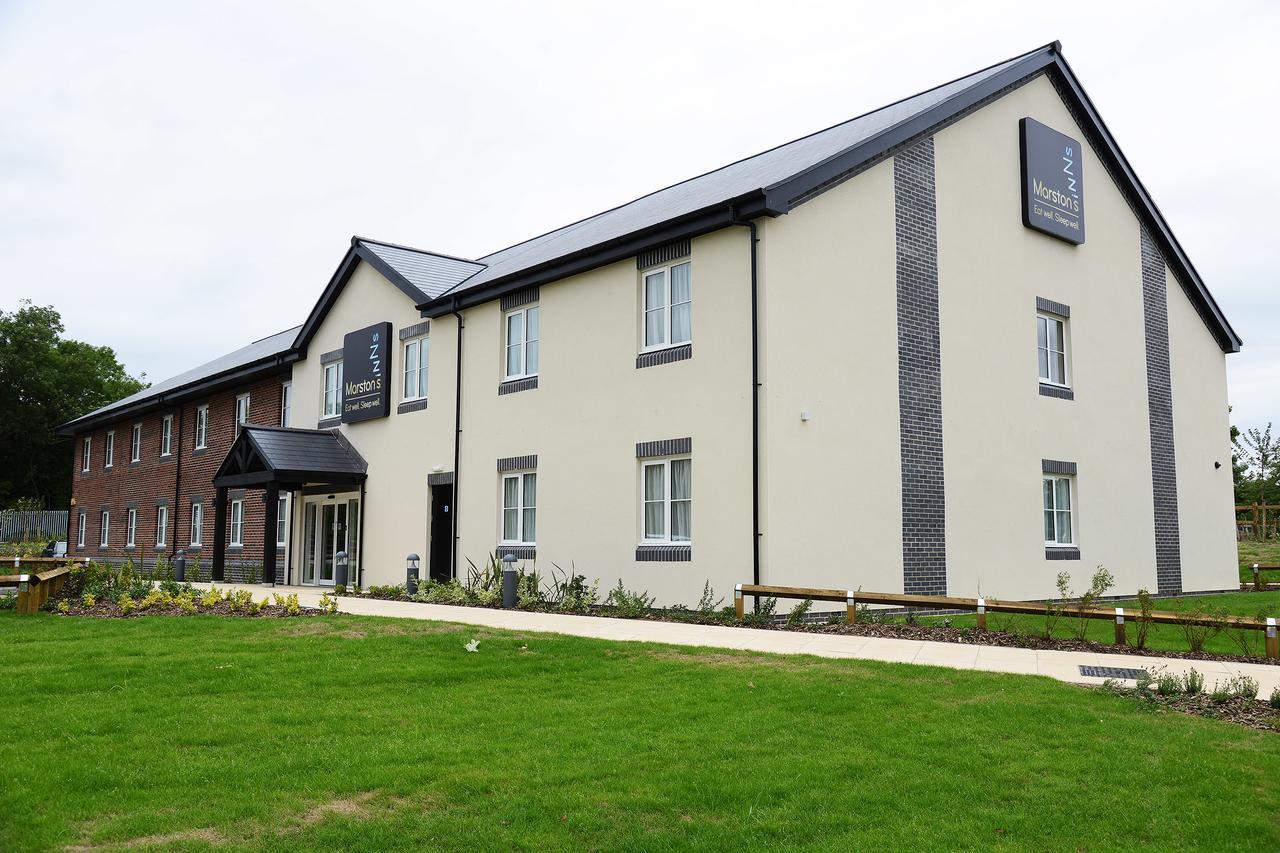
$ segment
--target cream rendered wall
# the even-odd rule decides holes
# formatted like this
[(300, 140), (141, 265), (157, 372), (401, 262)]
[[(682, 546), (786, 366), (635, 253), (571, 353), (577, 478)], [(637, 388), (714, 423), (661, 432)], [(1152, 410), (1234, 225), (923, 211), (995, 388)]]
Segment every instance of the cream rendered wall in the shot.
[[(361, 261), (308, 346), (307, 359), (294, 364), (292, 426), (315, 429), (321, 413), (323, 375), (320, 354), (341, 348), (346, 333), (383, 321), (392, 322), (393, 349), (388, 376), (392, 384), (390, 416), (359, 423), (341, 425), (340, 429), (368, 464), (363, 527), (364, 585), (404, 583), (405, 556), (413, 551), (422, 557), (420, 575), (427, 575), (429, 518), (427, 476), (435, 464), (452, 471), (456, 324), (452, 316), (432, 321), (430, 331), (428, 409), (399, 415), (394, 410), (403, 397), (403, 356), (398, 337), (399, 329), (422, 322), (412, 300), (366, 263)], [(295, 579), (300, 575), (303, 500), (295, 500), (292, 541)]]
[[(902, 591), (901, 497), (896, 314), (894, 197), (891, 161), (883, 163), (764, 225), (762, 323), (765, 348), (762, 397), (765, 428), (763, 439), (763, 583), (888, 591)], [(810, 421), (801, 421), (801, 411), (810, 412)]]
[(1178, 486), (1182, 576), (1184, 590), (1235, 589), (1238, 583), (1238, 562), (1236, 542), (1225, 356), (1173, 274), (1167, 273), (1167, 289), (1175, 455)]
[[(1051, 596), (1058, 571), (1070, 570), (1078, 590), (1097, 564), (1105, 564), (1116, 576), (1116, 593), (1156, 588), (1150, 448), (1138, 222), (1088, 145), (1083, 157), (1087, 242), (1076, 247), (1022, 226), (1020, 207), (1019, 119), (1027, 115), (1080, 140), (1084, 137), (1047, 79), (1040, 77), (940, 132), (935, 136), (945, 468), (948, 592), (1015, 599)], [(1044, 556), (1041, 487), (1042, 458), (1077, 462), (1079, 470), (1075, 506), (1080, 561), (1047, 561)], [(1035, 316), (1037, 295), (1070, 305), (1070, 376), (1076, 399), (1068, 401), (1038, 395)]]
[[(465, 577), (467, 557), (480, 565), (501, 537), (498, 458), (537, 454), (537, 569), (548, 575), (554, 563), (601, 582), (601, 597), (621, 576), (629, 589), (646, 590), (662, 604), (696, 602), (707, 579), (731, 605), (733, 584), (751, 580), (751, 489), (749, 248), (746, 228), (730, 228), (692, 241), (693, 358), (637, 370), (635, 363), (640, 344), (640, 278), (634, 258), (543, 286), (540, 291), (540, 365), (539, 388), (501, 396), (503, 313), (497, 300), (465, 311), (460, 513), (460, 573)], [(636, 442), (692, 437), (692, 562), (636, 562), (635, 549), (640, 540), (640, 489)]]

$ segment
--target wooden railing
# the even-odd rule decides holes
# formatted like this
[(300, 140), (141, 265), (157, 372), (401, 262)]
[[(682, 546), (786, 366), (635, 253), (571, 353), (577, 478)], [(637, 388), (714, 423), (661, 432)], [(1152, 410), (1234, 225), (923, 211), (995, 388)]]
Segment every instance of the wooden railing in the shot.
[(1264, 591), (1266, 588), (1266, 583), (1261, 572), (1274, 571), (1280, 571), (1280, 565), (1265, 565), (1256, 563), (1251, 566), (1255, 591)]
[[(36, 614), (46, 602), (60, 593), (71, 572), (71, 568), (77, 561), (60, 558), (34, 557), (13, 558), (12, 564), (15, 569), (46, 567), (42, 570), (0, 576), (0, 587), (17, 587), (16, 613), (21, 614)], [(8, 565), (9, 561), (5, 560), (3, 565)]]
[(739, 619), (744, 618), (744, 596), (839, 602), (846, 603), (846, 619), (851, 625), (857, 622), (859, 604), (877, 604), (928, 609), (972, 611), (976, 613), (978, 630), (987, 630), (986, 612), (996, 612), (1044, 616), (1051, 615), (1115, 621), (1115, 644), (1125, 645), (1125, 618), (1159, 624), (1170, 624), (1212, 627), (1220, 626), (1265, 632), (1266, 657), (1280, 658), (1280, 639), (1275, 618), (1260, 619), (1239, 616), (1197, 617), (1170, 611), (1152, 611), (1146, 614), (1120, 607), (1111, 608), (1083, 607), (1076, 605), (1033, 602), (1003, 601), (992, 599), (843, 590), (746, 584), (735, 586), (735, 608)]

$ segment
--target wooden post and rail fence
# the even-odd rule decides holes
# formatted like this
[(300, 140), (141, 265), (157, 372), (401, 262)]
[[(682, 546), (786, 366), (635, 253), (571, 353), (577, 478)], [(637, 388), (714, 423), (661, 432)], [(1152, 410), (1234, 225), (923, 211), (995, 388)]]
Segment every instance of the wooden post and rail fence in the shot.
[[(17, 587), (16, 613), (25, 615), (37, 613), (46, 602), (59, 594), (70, 575), (72, 566), (82, 561), (63, 558), (37, 557), (14, 557), (11, 562), (15, 574), (0, 575), (0, 587)], [(0, 566), (10, 565), (10, 559), (3, 559)], [(27, 572), (18, 571), (24, 568), (32, 569)]]
[[(1248, 504), (1235, 505), (1236, 519), (1238, 534), (1241, 538), (1250, 534), (1259, 539), (1268, 539), (1268, 533), (1275, 534), (1280, 528), (1280, 504), (1270, 504), (1254, 503)], [(1239, 518), (1243, 513), (1247, 518)]]
[(1155, 611), (1145, 614), (1130, 608), (1081, 607), (1077, 605), (1030, 602), (1000, 601), (993, 599), (891, 593), (747, 584), (740, 584), (735, 587), (734, 603), (738, 619), (745, 615), (744, 600), (746, 596), (821, 601), (846, 603), (846, 618), (849, 625), (857, 622), (857, 607), (865, 603), (929, 609), (971, 611), (977, 614), (978, 630), (987, 630), (986, 612), (997, 612), (1041, 616), (1058, 615), (1077, 618), (1112, 620), (1115, 626), (1115, 644), (1126, 645), (1125, 618), (1152, 623), (1234, 628), (1265, 631), (1265, 656), (1280, 659), (1280, 641), (1276, 618), (1261, 619), (1240, 616), (1194, 617), (1172, 611)]

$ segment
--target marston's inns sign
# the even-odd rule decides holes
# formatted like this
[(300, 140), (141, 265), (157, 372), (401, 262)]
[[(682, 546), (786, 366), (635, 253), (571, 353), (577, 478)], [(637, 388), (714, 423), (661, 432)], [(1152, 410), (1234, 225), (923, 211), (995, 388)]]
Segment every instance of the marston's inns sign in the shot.
[(343, 423), (352, 423), (389, 415), (390, 389), (391, 322), (383, 322), (345, 335), (343, 349), (343, 400), (341, 418)]
[(1022, 192), (1022, 212), (1024, 225), (1074, 244), (1082, 244), (1085, 240), (1083, 187), (1081, 147), (1078, 141), (1028, 117), (1020, 121)]

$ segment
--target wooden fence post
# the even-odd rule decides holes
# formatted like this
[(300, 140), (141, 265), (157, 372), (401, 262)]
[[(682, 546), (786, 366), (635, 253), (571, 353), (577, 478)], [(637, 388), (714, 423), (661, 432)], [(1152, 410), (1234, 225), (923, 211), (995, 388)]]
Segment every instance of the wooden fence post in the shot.
[(977, 600), (977, 626), (978, 630), (987, 631), (987, 620), (985, 606), (985, 598), (979, 597)]
[(851, 625), (857, 623), (857, 609), (854, 591), (847, 591), (846, 604), (846, 623)]
[(734, 600), (736, 615), (739, 620), (744, 619), (744, 603), (741, 583), (735, 586), (734, 596)]
[(1277, 636), (1277, 621), (1275, 617), (1268, 617), (1267, 620), (1265, 645), (1266, 643), (1266, 656), (1272, 658), (1280, 658), (1280, 637)]
[(1126, 636), (1124, 607), (1115, 607), (1115, 634), (1114, 641), (1116, 645), (1127, 645)]
[(1263, 589), (1259, 564), (1255, 563), (1252, 566), (1253, 579), (1255, 590), (1261, 592)]

